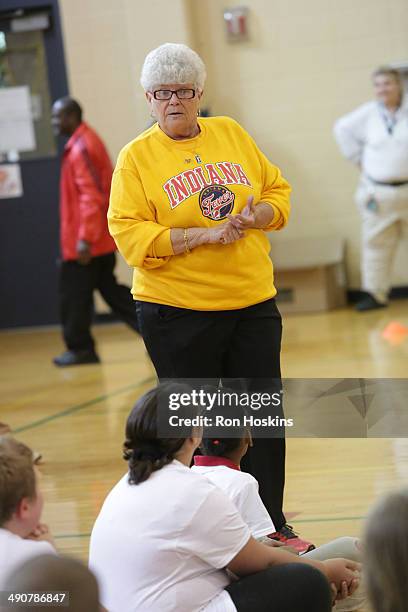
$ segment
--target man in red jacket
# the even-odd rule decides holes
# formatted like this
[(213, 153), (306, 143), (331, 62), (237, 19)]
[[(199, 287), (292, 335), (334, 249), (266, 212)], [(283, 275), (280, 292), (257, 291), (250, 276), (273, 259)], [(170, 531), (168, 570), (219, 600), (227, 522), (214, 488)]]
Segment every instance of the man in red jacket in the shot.
[(82, 119), (82, 110), (78, 102), (66, 96), (56, 101), (52, 109), (52, 123), (56, 132), (69, 137), (62, 160), (60, 187), (61, 247), (62, 259), (60, 275), (60, 304), (63, 335), (67, 350), (53, 360), (59, 367), (99, 362), (90, 330), (93, 311), (93, 291), (97, 289), (116, 315), (138, 332), (134, 301), (128, 287), (118, 284), (114, 275), (116, 245), (108, 232), (107, 217), (111, 180), (113, 169), (109, 156), (101, 139)]

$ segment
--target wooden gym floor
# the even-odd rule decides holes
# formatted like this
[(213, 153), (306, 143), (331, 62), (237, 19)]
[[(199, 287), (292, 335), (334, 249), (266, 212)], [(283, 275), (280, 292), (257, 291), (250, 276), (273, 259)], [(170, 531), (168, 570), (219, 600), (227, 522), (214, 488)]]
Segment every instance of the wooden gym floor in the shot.
[[(43, 454), (44, 462), (41, 468), (46, 505), (44, 518), (55, 536), (58, 549), (86, 560), (90, 534), (94, 520), (107, 493), (124, 472), (126, 466), (120, 455), (125, 419), (135, 400), (154, 383), (154, 372), (146, 357), (142, 341), (122, 324), (94, 327), (102, 364), (57, 370), (50, 360), (63, 349), (59, 329), (8, 331), (0, 334), (0, 421), (9, 422), (18, 438)], [(296, 528), (306, 538), (318, 544), (341, 535), (360, 535), (368, 507), (379, 494), (408, 483), (408, 439), (288, 439), (286, 510)], [(285, 377), (407, 377), (408, 336), (383, 339), (382, 330), (393, 320), (408, 326), (408, 301), (394, 301), (388, 309), (359, 315), (350, 308), (325, 314), (288, 316), (284, 318), (283, 371)]]

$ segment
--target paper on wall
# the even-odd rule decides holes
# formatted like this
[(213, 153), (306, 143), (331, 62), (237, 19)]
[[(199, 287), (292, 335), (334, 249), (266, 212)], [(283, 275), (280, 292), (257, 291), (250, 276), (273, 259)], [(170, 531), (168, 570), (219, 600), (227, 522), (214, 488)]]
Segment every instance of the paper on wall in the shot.
[(32, 114), (30, 91), (28, 86), (20, 86), (18, 87), (12, 87), (0, 88), (0, 152), (6, 152), (13, 150), (22, 152), (31, 151), (36, 149), (36, 145)]
[(21, 197), (23, 194), (20, 164), (0, 164), (0, 199)]

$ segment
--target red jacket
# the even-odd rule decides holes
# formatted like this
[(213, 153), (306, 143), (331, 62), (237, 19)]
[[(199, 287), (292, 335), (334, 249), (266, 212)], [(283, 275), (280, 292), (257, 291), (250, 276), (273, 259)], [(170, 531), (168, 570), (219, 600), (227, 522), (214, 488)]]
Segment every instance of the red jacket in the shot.
[(76, 248), (78, 240), (85, 240), (91, 244), (91, 256), (96, 256), (110, 253), (116, 250), (116, 246), (108, 231), (107, 218), (107, 213), (113, 168), (107, 151), (101, 139), (86, 123), (82, 122), (72, 135), (65, 147), (62, 163), (60, 187), (61, 248), (63, 260), (77, 259), (77, 252)]

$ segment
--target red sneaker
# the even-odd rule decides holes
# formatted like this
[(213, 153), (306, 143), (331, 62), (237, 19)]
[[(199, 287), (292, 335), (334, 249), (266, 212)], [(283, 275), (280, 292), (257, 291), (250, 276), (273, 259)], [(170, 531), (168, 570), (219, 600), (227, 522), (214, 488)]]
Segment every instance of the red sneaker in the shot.
[(268, 537), (272, 539), (286, 544), (296, 550), (299, 555), (301, 555), (314, 549), (315, 549), (315, 545), (309, 542), (298, 537), (298, 535), (293, 531), (293, 527), (285, 523), (278, 531), (271, 534)]

